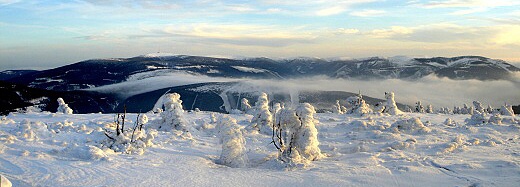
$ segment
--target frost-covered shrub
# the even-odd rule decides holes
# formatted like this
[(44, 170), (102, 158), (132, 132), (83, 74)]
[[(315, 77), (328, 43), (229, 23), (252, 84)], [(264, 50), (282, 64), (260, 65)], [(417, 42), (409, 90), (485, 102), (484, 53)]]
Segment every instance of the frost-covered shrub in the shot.
[(485, 110), (485, 112), (490, 114), (494, 113), (495, 110), (494, 110), (489, 104)]
[(59, 105), (57, 109), (57, 113), (70, 114), (74, 113), (73, 112), (73, 111), (65, 102), (62, 98), (58, 98), (57, 100), (58, 104)]
[(270, 113), (268, 102), (269, 104), (268, 98), (266, 93), (262, 93), (258, 98), (258, 101), (255, 103), (256, 111), (251, 121), (252, 125), (252, 127), (260, 131), (261, 133), (266, 134), (271, 134), (273, 129), (272, 128), (273, 121), (271, 111)]
[(427, 113), (431, 113), (429, 114), (434, 113), (434, 110), (431, 104), (430, 103), (427, 107), (425, 112)]
[(425, 113), (424, 107), (422, 105), (421, 101), (417, 101), (416, 104), (415, 108), (415, 112), (420, 113)]
[(160, 105), (164, 106), (164, 111), (160, 114), (161, 118), (159, 124), (158, 129), (166, 131), (178, 130), (183, 131), (188, 131), (186, 125), (187, 123), (184, 117), (184, 111), (182, 108), (182, 101), (179, 94), (175, 93), (165, 94), (162, 98), (163, 103)]
[(359, 105), (353, 112), (353, 114), (362, 115), (364, 115), (369, 114), (373, 112), (371, 108), (369, 106), (364, 100), (361, 100)]
[(252, 108), (250, 104), (249, 103), (248, 99), (244, 98), (241, 99), (241, 103), (240, 107), (241, 106), (240, 110), (245, 113), (249, 113)]
[(508, 104), (501, 106), (500, 113), (501, 115), (508, 116), (515, 116), (514, 112), (511, 105), (506, 105)]
[(343, 114), (344, 112), (342, 110), (342, 106), (340, 105), (340, 101), (338, 100), (335, 101), (337, 102), (333, 105), (332, 109), (333, 113), (338, 114)]
[(438, 111), (438, 113), (445, 114), (449, 114), (454, 113), (454, 114), (456, 113), (452, 111), (447, 107), (441, 107)]
[(474, 108), (472, 107), (468, 107), (467, 104), (464, 104), (462, 108), (460, 108), (460, 114), (468, 114), (473, 115)]
[(410, 133), (418, 133), (422, 134), (431, 132), (431, 129), (427, 127), (423, 124), (419, 118), (409, 118), (411, 119), (396, 121), (392, 126), (396, 128), (400, 131)]
[(479, 101), (473, 101), (474, 110), (480, 112), (480, 113), (484, 113), (485, 111), (482, 105)]
[[(125, 130), (118, 124), (114, 125), (117, 127), (115, 129), (105, 130), (106, 139), (101, 142), (101, 147), (105, 147), (111, 149), (116, 152), (120, 152), (130, 154), (143, 154), (145, 148), (153, 145), (152, 141), (158, 134), (157, 130), (153, 129), (146, 130), (142, 128), (148, 121), (148, 117), (144, 114), (137, 117), (136, 123), (132, 129)], [(119, 119), (115, 123), (123, 123), (124, 119), (120, 120)], [(119, 126), (122, 129), (118, 129)]]
[(305, 158), (309, 160), (315, 160), (321, 158), (321, 151), (319, 147), (318, 148), (319, 143), (318, 138), (318, 132), (315, 126), (314, 121), (315, 123), (314, 115), (316, 112), (313, 106), (308, 103), (304, 103), (296, 108), (296, 114), (299, 118), (301, 123), (300, 129), (298, 129), (295, 139), (295, 145), (300, 154)]
[(357, 95), (359, 96), (354, 96), (347, 98), (348, 106), (349, 107), (346, 112), (348, 114), (356, 114), (362, 116), (373, 112), (373, 111), (370, 107), (363, 99), (361, 94)]
[(314, 125), (315, 121), (313, 116), (315, 113), (314, 107), (307, 103), (299, 105), (296, 110), (288, 109), (282, 109), (277, 117), (276, 121), (275, 130), (273, 136), (273, 142), (280, 151), (279, 159), (288, 163), (302, 163), (319, 159), (321, 156), (321, 151), (318, 146), (319, 144), (317, 136), (318, 132)]
[(385, 106), (385, 110), (384, 108), (383, 113), (387, 113), (391, 115), (395, 115), (402, 114), (402, 111), (401, 111), (397, 108), (396, 103), (394, 99), (394, 93), (392, 92), (388, 92), (390, 93), (385, 92), (385, 97), (387, 100)]
[(243, 137), (242, 132), (235, 119), (227, 116), (223, 116), (219, 121), (217, 127), (220, 137), (220, 142), (222, 145), (222, 149), (219, 161), (221, 164), (226, 165), (232, 167), (245, 167), (248, 161), (246, 152), (245, 141)]
[(280, 103), (276, 103), (272, 106), (271, 111), (272, 114), (277, 114), (283, 107)]

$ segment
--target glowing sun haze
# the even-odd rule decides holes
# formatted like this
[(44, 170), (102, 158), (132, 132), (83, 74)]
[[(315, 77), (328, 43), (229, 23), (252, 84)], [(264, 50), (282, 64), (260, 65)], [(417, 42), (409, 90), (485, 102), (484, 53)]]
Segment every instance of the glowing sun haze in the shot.
[(0, 70), (11, 69), (42, 69), (55, 67), (87, 59), (98, 58), (130, 57), (149, 53), (160, 52), (180, 54), (214, 56), (288, 57), (303, 56), (328, 58), (333, 57), (345, 57), (356, 58), (374, 56), (392, 56), (403, 55), (412, 57), (478, 55), (515, 62), (520, 61), (520, 0), (439, 0), (435, 1), (359, 0), (311, 0), (289, 1), (268, 0), (246, 1), (202, 0), (178, 1), (156, 0), (44, 0), (40, 1), (10, 0), (0, 0)]

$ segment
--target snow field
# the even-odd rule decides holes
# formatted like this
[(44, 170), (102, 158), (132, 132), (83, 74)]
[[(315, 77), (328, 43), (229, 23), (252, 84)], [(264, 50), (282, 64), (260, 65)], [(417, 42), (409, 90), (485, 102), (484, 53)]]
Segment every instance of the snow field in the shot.
[[(46, 113), (11, 114), (0, 119), (0, 174), (12, 182), (13, 186), (293, 186), (297, 185), (312, 186), (516, 186), (520, 181), (520, 125), (518, 116), (501, 116), (501, 123), (493, 123), (490, 115), (485, 116), (486, 123), (472, 123), (473, 116), (469, 115), (406, 113), (399, 115), (314, 114), (314, 121), (322, 157), (314, 161), (296, 165), (287, 165), (278, 159), (278, 151), (271, 142), (271, 136), (249, 128), (253, 115), (243, 114), (223, 114), (207, 112), (182, 112), (189, 133), (174, 128), (167, 131), (152, 129), (162, 122), (163, 118), (160, 114), (146, 113), (148, 120), (143, 127), (143, 134), (133, 137), (146, 137), (150, 133), (153, 138), (141, 143), (130, 143), (126, 140), (135, 124), (138, 114), (127, 114), (125, 127), (120, 148), (112, 148), (106, 144), (109, 139), (104, 133), (116, 131), (114, 124), (115, 114), (58, 114)], [(125, 151), (128, 146), (135, 148), (140, 151)]]

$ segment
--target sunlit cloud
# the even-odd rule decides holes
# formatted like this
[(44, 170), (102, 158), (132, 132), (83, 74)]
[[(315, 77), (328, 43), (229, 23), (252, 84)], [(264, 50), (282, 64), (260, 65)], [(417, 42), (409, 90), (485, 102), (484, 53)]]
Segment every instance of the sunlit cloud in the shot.
[(339, 6), (333, 6), (335, 7), (330, 7), (326, 8), (316, 11), (316, 15), (321, 16), (327, 16), (334, 15), (342, 13), (346, 10), (346, 8)]
[(425, 8), (451, 8), (455, 7), (459, 8), (476, 7), (489, 7), (508, 6), (519, 5), (520, 3), (516, 0), (495, 0), (491, 1), (487, 0), (446, 0), (442, 1), (430, 1), (426, 3), (419, 3), (419, 5)]
[(387, 11), (379, 10), (373, 10), (369, 9), (371, 10), (364, 10), (351, 12), (350, 15), (354, 16), (363, 17), (371, 17), (384, 15), (386, 12)]
[(383, 38), (397, 40), (411, 41), (420, 42), (437, 43), (448, 42), (467, 41), (478, 40), (479, 42), (486, 41), (493, 37), (497, 33), (496, 29), (488, 27), (468, 27), (451, 24), (434, 24), (430, 25), (425, 25), (413, 27), (392, 26), (390, 29), (386, 29), (374, 30), (368, 33), (369, 36), (376, 38)]

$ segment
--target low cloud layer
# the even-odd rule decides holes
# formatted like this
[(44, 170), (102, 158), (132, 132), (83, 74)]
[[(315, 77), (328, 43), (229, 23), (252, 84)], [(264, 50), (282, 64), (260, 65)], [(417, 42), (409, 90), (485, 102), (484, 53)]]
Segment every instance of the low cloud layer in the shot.
[[(412, 105), (417, 101), (421, 101), (425, 104), (431, 104), (435, 107), (445, 107), (462, 106), (464, 103), (469, 104), (475, 100), (481, 101), (485, 105), (489, 104), (492, 106), (497, 107), (505, 103), (517, 105), (520, 104), (520, 81), (508, 81), (504, 80), (492, 81), (468, 80), (454, 80), (432, 76), (425, 77), (415, 81), (409, 81), (396, 79), (365, 81), (357, 80), (331, 79), (324, 77), (317, 77), (302, 79), (283, 80), (247, 79), (239, 79), (219, 78), (203, 76), (198, 76), (182, 73), (168, 73), (163, 75), (146, 79), (105, 86), (92, 89), (94, 91), (98, 91), (108, 93), (123, 93), (122, 97), (128, 97), (132, 95), (143, 93), (163, 88), (205, 82), (240, 82), (240, 85), (234, 87), (231, 91), (242, 91), (246, 92), (255, 91), (278, 92), (282, 91), (290, 93), (294, 93), (303, 90), (342, 91), (357, 93), (359, 91), (364, 95), (377, 98), (384, 98), (384, 92), (393, 91), (396, 95), (396, 101), (406, 104)], [(520, 80), (520, 74), (519, 72), (513, 80)]]

